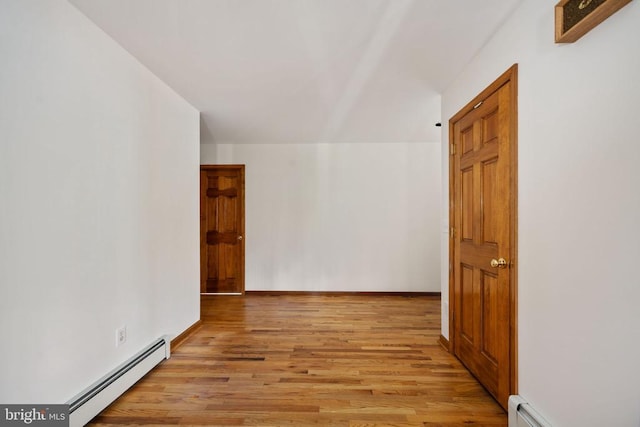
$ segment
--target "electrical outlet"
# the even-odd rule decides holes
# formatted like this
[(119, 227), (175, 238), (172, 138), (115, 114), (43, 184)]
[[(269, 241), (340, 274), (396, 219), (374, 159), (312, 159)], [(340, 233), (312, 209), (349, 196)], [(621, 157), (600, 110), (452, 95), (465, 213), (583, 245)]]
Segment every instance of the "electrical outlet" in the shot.
[(117, 329), (116, 332), (116, 347), (117, 347), (125, 343), (127, 338), (127, 334), (126, 325), (122, 327)]

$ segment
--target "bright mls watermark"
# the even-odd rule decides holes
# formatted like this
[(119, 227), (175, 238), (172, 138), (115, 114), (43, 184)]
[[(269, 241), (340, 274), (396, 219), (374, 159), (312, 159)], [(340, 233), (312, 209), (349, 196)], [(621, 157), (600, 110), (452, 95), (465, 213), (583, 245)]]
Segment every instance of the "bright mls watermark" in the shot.
[(65, 404), (47, 405), (24, 405), (13, 404), (9, 405), (0, 405), (0, 427), (11, 426), (63, 427), (69, 427), (69, 405)]

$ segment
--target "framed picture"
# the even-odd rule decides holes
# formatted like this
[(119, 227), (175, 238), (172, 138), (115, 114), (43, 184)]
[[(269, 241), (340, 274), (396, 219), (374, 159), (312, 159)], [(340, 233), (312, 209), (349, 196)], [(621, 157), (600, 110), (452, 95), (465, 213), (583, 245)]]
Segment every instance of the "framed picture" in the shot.
[(555, 43), (570, 43), (574, 42), (614, 13), (630, 2), (632, 0), (561, 0), (555, 7)]

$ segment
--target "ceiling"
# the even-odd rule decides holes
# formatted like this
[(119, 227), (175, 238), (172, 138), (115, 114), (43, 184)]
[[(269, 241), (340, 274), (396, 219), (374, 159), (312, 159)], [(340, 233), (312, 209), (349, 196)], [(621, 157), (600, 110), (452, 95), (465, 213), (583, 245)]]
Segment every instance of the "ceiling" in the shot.
[(440, 131), (433, 124), (447, 118), (440, 118), (440, 94), (484, 44), (521, 0), (69, 0), (73, 4), (149, 69), (201, 112), (201, 136), (204, 143), (418, 142), (440, 140)]

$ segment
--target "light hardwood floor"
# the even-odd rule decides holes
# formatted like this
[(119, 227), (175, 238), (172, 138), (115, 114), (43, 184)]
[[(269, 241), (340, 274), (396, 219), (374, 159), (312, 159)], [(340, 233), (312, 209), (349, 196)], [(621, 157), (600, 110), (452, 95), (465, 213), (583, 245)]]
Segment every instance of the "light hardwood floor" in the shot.
[(438, 344), (440, 332), (440, 302), (438, 298), (371, 295), (287, 295), (271, 296), (250, 294), (243, 297), (207, 297), (202, 304), (203, 327), (188, 339), (164, 362), (93, 420), (92, 425), (123, 425), (330, 426), (368, 427), (379, 426), (507, 426), (507, 415), (460, 363)]

